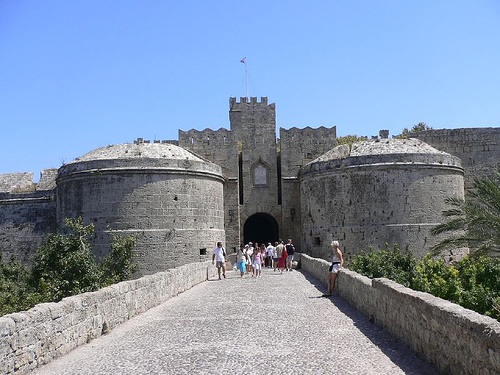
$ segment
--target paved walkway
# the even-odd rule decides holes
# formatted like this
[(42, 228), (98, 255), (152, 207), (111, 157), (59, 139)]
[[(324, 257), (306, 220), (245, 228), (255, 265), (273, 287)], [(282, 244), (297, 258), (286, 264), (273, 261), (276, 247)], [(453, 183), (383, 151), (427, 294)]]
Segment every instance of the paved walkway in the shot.
[(298, 271), (286, 272), (282, 275), (266, 269), (260, 279), (248, 277), (241, 280), (236, 272), (230, 271), (226, 280), (209, 280), (127, 322), (109, 333), (35, 371), (35, 375), (48, 374), (226, 374), (437, 374), (436, 370), (390, 336), (376, 327), (339, 297), (321, 298), (324, 288), (307, 275)]

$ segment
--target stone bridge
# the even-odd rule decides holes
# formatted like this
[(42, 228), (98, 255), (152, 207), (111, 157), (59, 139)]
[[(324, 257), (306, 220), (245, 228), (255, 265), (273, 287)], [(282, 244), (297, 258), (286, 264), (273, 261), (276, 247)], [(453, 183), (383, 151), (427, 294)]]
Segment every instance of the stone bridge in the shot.
[(378, 328), (339, 297), (322, 298), (323, 288), (313, 279), (298, 271), (279, 273), (265, 270), (261, 278), (246, 277), (242, 279), (233, 270), (221, 281), (214, 277), (123, 324), (109, 333), (79, 348), (39, 369), (33, 374), (90, 374), (225, 374), (273, 373), (304, 374), (332, 373), (351, 374), (434, 374), (436, 370), (388, 334)]
[[(0, 319), (1, 340), (17, 350), (9, 355), (4, 345), (0, 346), (0, 373), (66, 374), (325, 374), (500, 374), (500, 323), (460, 308), (440, 300), (438, 304), (439, 315), (432, 311), (433, 297), (406, 289), (381, 278), (379, 286), (371, 285), (372, 281), (347, 270), (343, 271), (336, 294), (329, 298), (321, 297), (325, 290), (324, 284), (312, 276), (322, 279), (329, 264), (325, 261), (302, 256), (302, 270), (280, 274), (267, 269), (259, 279), (246, 276), (242, 280), (234, 270), (227, 273), (227, 278), (219, 281), (210, 265), (201, 263), (123, 283), (96, 292), (68, 298), (57, 304), (42, 304), (26, 313), (12, 314)], [(456, 336), (454, 342), (450, 340), (446, 325), (439, 320), (439, 316), (457, 326), (451, 334)], [(383, 307), (388, 295), (400, 307), (391, 312)], [(413, 334), (411, 326), (419, 330), (424, 318), (429, 328), (421, 335)], [(379, 301), (378, 312), (366, 313), (365, 309), (373, 309), (370, 293)], [(418, 337), (406, 338), (400, 335), (400, 326), (406, 324), (405, 334)], [(51, 336), (42, 344), (36, 342), (45, 336)], [(430, 348), (432, 355), (414, 343)], [(362, 300), (365, 308), (353, 307)], [(456, 320), (445, 315), (451, 311)], [(81, 307), (80, 316), (73, 311)], [(412, 312), (421, 318), (410, 318)], [(426, 339), (439, 342), (422, 343)], [(420, 311), (413, 305), (422, 305)]]

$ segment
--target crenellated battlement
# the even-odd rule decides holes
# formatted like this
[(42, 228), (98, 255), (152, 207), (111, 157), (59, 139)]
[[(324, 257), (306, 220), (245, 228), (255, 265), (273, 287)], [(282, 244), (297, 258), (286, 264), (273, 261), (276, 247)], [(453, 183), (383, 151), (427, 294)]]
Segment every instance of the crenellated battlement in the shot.
[(238, 102), (237, 103), (236, 97), (231, 97), (230, 100), (230, 108), (233, 109), (233, 107), (243, 104), (258, 105), (262, 105), (267, 106), (268, 104), (268, 98), (266, 97), (261, 97), (261, 101), (259, 102), (256, 97), (249, 97), (251, 98), (244, 97), (240, 97), (240, 101)]
[(21, 172), (0, 174), (0, 193), (17, 194), (28, 194), (37, 191), (46, 191), (55, 189), (58, 170), (56, 169), (45, 169), (41, 171), (40, 180), (38, 183), (33, 182), (34, 172)]
[(307, 127), (305, 128), (299, 128), (293, 127), (289, 129), (280, 128), (280, 139), (282, 163), (282, 172), (283, 176), (292, 177), (297, 175), (301, 166), (316, 158), (336, 146), (336, 126), (329, 128), (322, 126), (316, 128)]
[(326, 135), (336, 137), (336, 126), (330, 128), (322, 126), (315, 128), (308, 126), (304, 128), (293, 127), (288, 129), (280, 128), (280, 135), (282, 134), (286, 136), (296, 136), (300, 137), (305, 135), (310, 136), (322, 137)]
[(10, 173), (0, 174), (0, 192), (9, 193), (27, 193), (35, 191), (36, 185), (33, 181), (34, 172), (22, 172), (18, 173)]
[(186, 131), (179, 130), (179, 144), (181, 147), (185, 147), (189, 148), (198, 146), (203, 145), (222, 146), (228, 144), (232, 141), (232, 134), (230, 130), (223, 128), (219, 128), (218, 130), (214, 130), (207, 128), (203, 130), (199, 130), (193, 129)]

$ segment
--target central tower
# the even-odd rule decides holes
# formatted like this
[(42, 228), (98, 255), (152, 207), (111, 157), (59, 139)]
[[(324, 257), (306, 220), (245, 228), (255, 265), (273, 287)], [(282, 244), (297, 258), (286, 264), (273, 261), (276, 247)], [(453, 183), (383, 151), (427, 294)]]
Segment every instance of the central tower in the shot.
[(229, 103), (230, 130), (222, 128), (216, 130), (208, 129), (200, 130), (179, 131), (179, 145), (221, 166), (225, 178), (224, 193), (224, 223), (227, 248), (233, 248), (245, 242), (272, 242), (280, 238), (292, 238), (297, 245), (301, 231), (301, 217), (299, 177), (299, 169), (332, 148), (336, 145), (336, 129), (320, 127), (316, 129), (308, 127), (304, 129), (293, 128), (289, 129), (280, 128), (280, 141), (276, 140), (276, 112), (274, 103), (268, 104), (268, 98), (243, 98), (238, 101), (234, 98), (230, 98)]
[[(281, 222), (281, 202), (280, 165), (276, 139), (276, 122), (275, 103), (268, 104), (266, 97), (262, 97), (259, 103), (256, 98), (240, 98), (240, 102), (236, 102), (236, 98), (230, 98), (230, 109), (229, 113), (231, 130), (238, 147), (238, 186), (239, 216), (240, 220), (239, 232), (245, 236), (239, 240), (246, 242), (251, 241), (268, 242), (277, 240), (280, 234)], [(255, 225), (245, 225), (250, 218)], [(257, 230), (263, 227), (270, 227), (269, 231)], [(268, 225), (264, 223), (273, 223), (273, 225)]]

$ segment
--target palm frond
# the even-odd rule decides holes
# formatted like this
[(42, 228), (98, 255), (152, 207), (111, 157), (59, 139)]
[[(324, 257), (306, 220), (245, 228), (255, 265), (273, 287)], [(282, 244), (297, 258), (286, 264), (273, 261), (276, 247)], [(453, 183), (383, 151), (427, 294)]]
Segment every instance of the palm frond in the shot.
[(472, 251), (478, 254), (485, 254), (500, 253), (500, 171), (494, 178), (486, 179), (476, 179), (474, 182), (474, 189), (470, 195), (470, 199), (465, 200), (455, 197), (446, 198), (445, 201), (452, 208), (443, 211), (443, 216), (450, 219), (446, 222), (438, 225), (431, 230), (432, 235), (439, 235), (448, 232), (462, 232), (454, 234), (433, 247), (432, 251), (435, 252), (448, 248), (459, 247), (470, 247)]
[(450, 220), (448, 222), (440, 224), (435, 227), (431, 230), (432, 235), (437, 235), (446, 232), (462, 230), (466, 227), (466, 221), (462, 218), (458, 218)]

